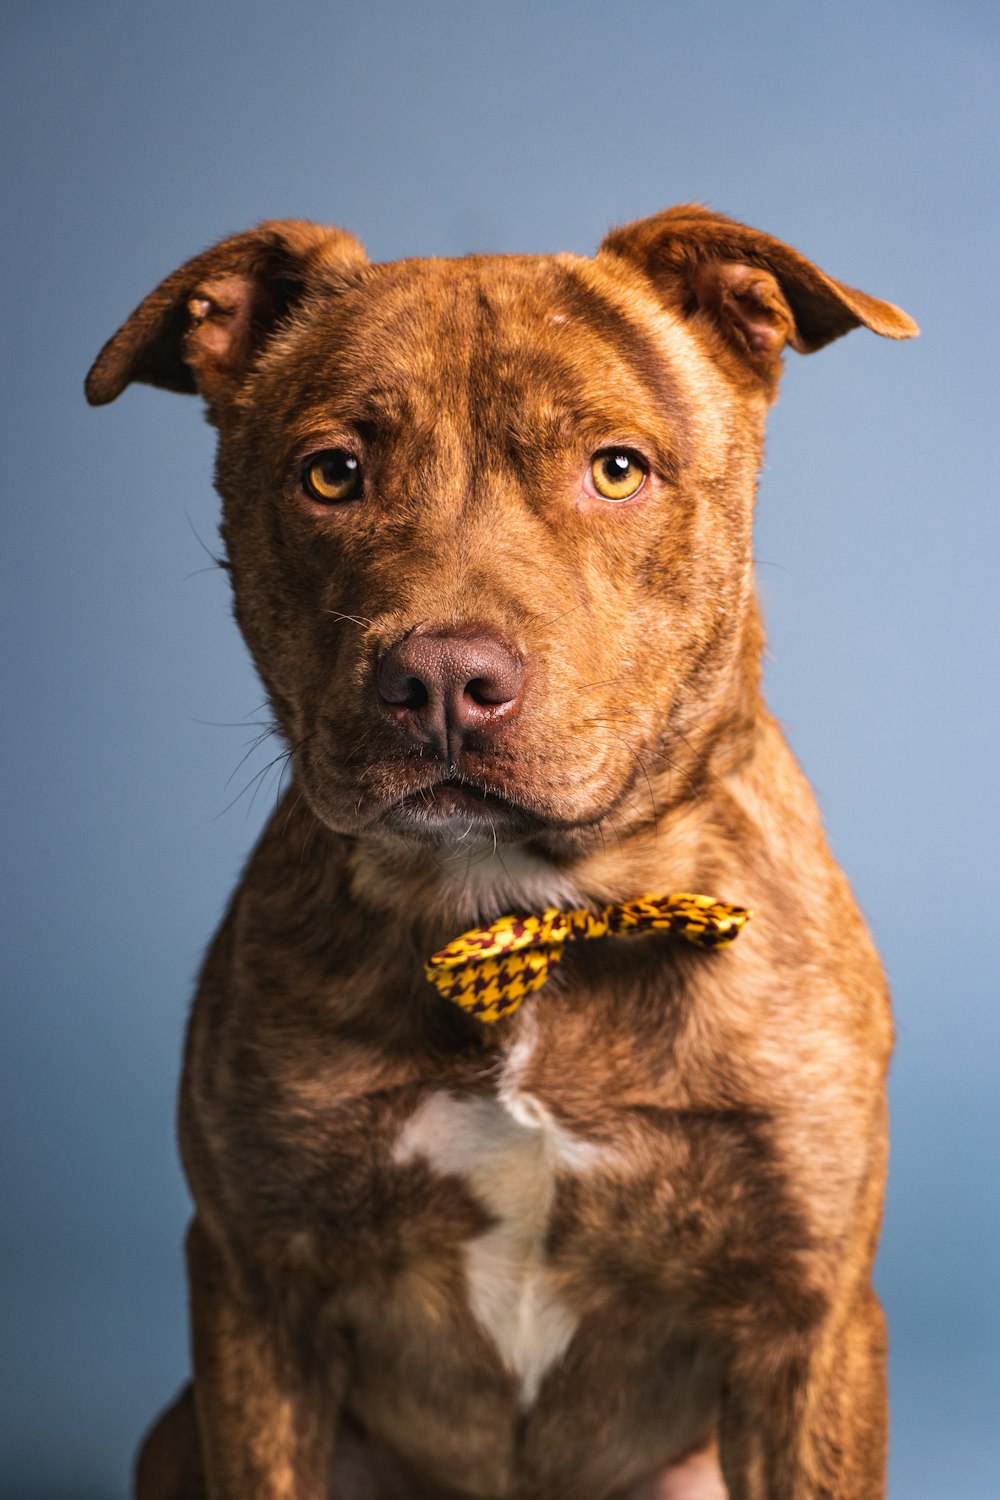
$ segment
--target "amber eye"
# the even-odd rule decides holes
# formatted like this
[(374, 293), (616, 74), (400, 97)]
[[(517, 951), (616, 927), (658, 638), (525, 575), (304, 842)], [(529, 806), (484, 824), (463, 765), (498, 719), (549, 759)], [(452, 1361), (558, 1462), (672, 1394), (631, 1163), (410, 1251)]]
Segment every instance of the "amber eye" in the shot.
[(362, 492), (362, 470), (359, 460), (350, 452), (340, 449), (333, 449), (313, 456), (306, 463), (303, 475), (303, 485), (308, 495), (313, 499), (322, 503), (331, 504), (352, 500)]
[(597, 495), (607, 500), (622, 501), (631, 498), (641, 489), (647, 476), (648, 469), (635, 454), (623, 449), (607, 449), (596, 454), (592, 460), (589, 471), (589, 478)]

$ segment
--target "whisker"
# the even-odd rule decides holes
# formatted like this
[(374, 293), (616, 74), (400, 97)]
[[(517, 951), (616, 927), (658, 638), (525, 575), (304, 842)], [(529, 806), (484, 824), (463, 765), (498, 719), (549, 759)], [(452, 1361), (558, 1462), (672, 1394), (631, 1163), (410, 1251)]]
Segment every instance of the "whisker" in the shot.
[(224, 790), (228, 789), (236, 775), (258, 747), (278, 731), (278, 725), (273, 725), (262, 730), (260, 734), (253, 738), (245, 752), (228, 778), (225, 783)]
[(590, 689), (599, 687), (616, 686), (627, 679), (621, 676), (620, 677), (592, 682), (579, 685), (578, 691), (582, 692)]
[[(608, 814), (606, 819), (616, 839), (620, 855), (624, 858), (624, 847), (620, 833), (613, 819), (612, 815)], [(604, 838), (603, 827), (598, 825), (602, 840), (602, 845), (606, 852), (606, 841)]]
[(583, 606), (582, 601), (559, 614), (549, 617), (544, 618), (539, 622), (544, 626), (549, 626), (558, 622), (578, 612)]
[[(251, 787), (255, 788), (247, 813), (252, 809), (262, 778), (277, 765), (282, 762), (289, 762), (292, 757), (311, 735), (306, 735), (293, 745), (288, 747), (272, 759), (253, 776), (236, 796), (215, 817), (220, 817), (229, 812)], [(244, 763), (248, 755), (252, 753), (252, 749), (241, 759), (240, 766)], [(230, 784), (236, 771), (227, 780), (226, 787)]]
[(209, 721), (196, 716), (191, 716), (189, 721), (205, 727), (227, 727), (243, 729), (250, 727), (264, 728), (268, 726), (274, 729), (278, 728), (277, 722), (273, 720), (254, 720), (248, 717), (238, 721)]
[(209, 558), (212, 564), (212, 569), (201, 569), (192, 574), (186, 575), (190, 577), (195, 576), (200, 573), (218, 569), (229, 573), (232, 566), (227, 557), (216, 555), (203, 540), (196, 528), (189, 512), (185, 509), (184, 514), (190, 529), (198, 544)]
[(635, 748), (624, 737), (617, 735), (611, 735), (623, 745), (633, 757), (644, 779), (649, 798), (655, 839), (658, 832), (659, 814), (656, 804), (650, 779), (644, 763)]
[(328, 608), (321, 611), (331, 616), (336, 619), (354, 623), (362, 627), (370, 627), (373, 623), (371, 619), (364, 617), (357, 617)]
[(186, 582), (195, 577), (203, 575), (207, 573), (213, 573), (221, 569), (228, 571), (229, 565), (219, 560), (215, 560), (211, 566), (199, 568), (191, 571), (184, 575), (183, 581)]

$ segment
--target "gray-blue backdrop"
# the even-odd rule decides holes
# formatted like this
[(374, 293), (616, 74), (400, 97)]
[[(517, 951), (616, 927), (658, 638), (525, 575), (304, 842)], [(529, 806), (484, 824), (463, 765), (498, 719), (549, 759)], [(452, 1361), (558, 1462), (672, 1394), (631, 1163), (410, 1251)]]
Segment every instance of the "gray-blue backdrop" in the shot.
[(195, 537), (214, 545), (211, 436), (194, 401), (138, 388), (101, 413), (84, 408), (79, 382), (100, 344), (161, 276), (205, 244), (267, 216), (303, 216), (346, 224), (375, 256), (593, 248), (607, 225), (695, 197), (794, 243), (834, 275), (902, 304), (924, 327), (917, 344), (896, 346), (859, 331), (809, 361), (791, 357), (762, 480), (757, 552), (770, 633), (769, 695), (820, 794), (834, 847), (851, 874), (889, 966), (898, 1009), (892, 1178), (878, 1279), (893, 1331), (894, 1500), (994, 1500), (997, 1495), (997, 998), (997, 672), (998, 10), (986, 0), (757, 0), (753, 3), (284, 2), (8, 3), (2, 6), (4, 440), (4, 895), (2, 1357), (0, 1489), (11, 1500), (110, 1500), (123, 1494), (134, 1437), (183, 1376), (187, 1355), (180, 1244), (187, 1208), (172, 1141), (173, 1097), (186, 1003), (201, 952), (275, 791), (266, 746), (241, 763), (262, 696), (229, 618), (226, 585)]

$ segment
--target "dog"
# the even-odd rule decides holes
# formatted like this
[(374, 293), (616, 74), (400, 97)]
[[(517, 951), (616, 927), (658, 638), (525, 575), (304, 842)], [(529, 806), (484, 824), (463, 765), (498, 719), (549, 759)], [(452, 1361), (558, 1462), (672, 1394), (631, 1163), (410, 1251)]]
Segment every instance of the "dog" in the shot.
[(186, 1041), (178, 1133), (196, 1211), (187, 1237), (194, 1378), (147, 1436), (137, 1463), (138, 1500), (720, 1500), (873, 1500), (884, 1493), (886, 1334), (870, 1278), (882, 1204), (890, 1011), (880, 965), (845, 878), (829, 854), (811, 792), (762, 701), (750, 531), (764, 426), (787, 348), (810, 353), (858, 325), (900, 340), (918, 332), (905, 312), (832, 279), (788, 245), (699, 206), (683, 205), (610, 232), (595, 255), (485, 256), (372, 265), (350, 233), (302, 221), (272, 221), (219, 243), (166, 278), (105, 345), (86, 381), (91, 404), (110, 402), (133, 380), (201, 396), (218, 434), (217, 479), (235, 610), (291, 756), (295, 776), (255, 849), (205, 963)]

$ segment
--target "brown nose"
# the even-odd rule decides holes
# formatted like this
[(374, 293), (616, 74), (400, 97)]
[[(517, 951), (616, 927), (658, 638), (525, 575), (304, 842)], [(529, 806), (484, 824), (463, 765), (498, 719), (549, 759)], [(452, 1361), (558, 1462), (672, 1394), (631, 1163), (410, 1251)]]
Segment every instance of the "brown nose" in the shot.
[(460, 628), (412, 631), (391, 647), (378, 664), (377, 682), (380, 698), (400, 724), (419, 743), (432, 745), (437, 753), (451, 762), (472, 735), (490, 731), (495, 723), (516, 713), (523, 681), (523, 665), (517, 656), (499, 639), (481, 630)]

